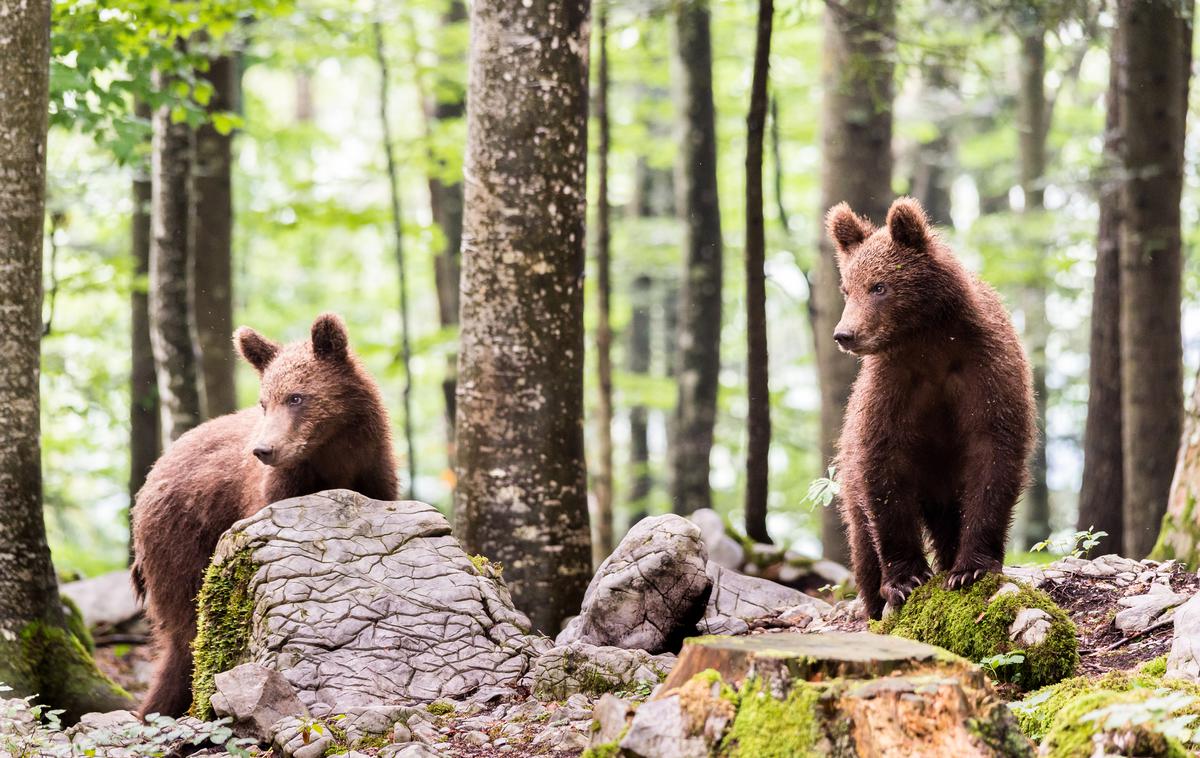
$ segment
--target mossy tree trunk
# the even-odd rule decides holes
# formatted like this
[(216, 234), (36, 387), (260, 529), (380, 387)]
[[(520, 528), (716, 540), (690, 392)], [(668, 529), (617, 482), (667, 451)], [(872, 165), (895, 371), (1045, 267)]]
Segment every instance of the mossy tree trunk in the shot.
[(715, 424), (720, 361), (723, 255), (717, 180), (717, 147), (712, 80), (712, 51), (708, 0), (684, 0), (675, 7), (674, 74), (676, 86), (679, 149), (675, 181), (677, 213), (684, 227), (684, 268), (678, 305), (676, 374), (678, 393), (670, 448), (670, 492), (674, 510), (682, 515), (711, 506), (710, 459)]
[(456, 533), (467, 549), (501, 563), (515, 603), (541, 632), (556, 633), (564, 617), (577, 612), (592, 571), (583, 443), (584, 285), (588, 92), (589, 0), (529, 0), (523, 3), (477, 0), (472, 6), (462, 273), (461, 335), (456, 426), (458, 483), (455, 496)]
[(1122, 193), (1123, 220), (1121, 235), (1121, 317), (1124, 553), (1135, 558), (1146, 556), (1154, 546), (1167, 504), (1183, 423), (1181, 308), (1182, 284), (1181, 195), (1184, 176), (1184, 148), (1192, 43), (1192, 3), (1173, 0), (1121, 0), (1118, 5), (1121, 46), (1122, 77), (1119, 103), (1124, 174)]
[(50, 0), (8, 4), (4, 16), (5, 54), (0, 56), (0, 315), (0, 443), (0, 566), (0, 681), (13, 688), (17, 696), (38, 694), (38, 701), (63, 709), (71, 720), (90, 710), (107, 710), (132, 705), (124, 693), (99, 673), (83, 645), (68, 630), (47, 542), (43, 516), (39, 411), (40, 341), (42, 329), (42, 262), (48, 105)]
[[(848, 202), (855, 212), (882, 224), (891, 201), (892, 153), (891, 149), (894, 60), (895, 6), (893, 0), (832, 0), (825, 5), (824, 20), (822, 144), (821, 214), (839, 202)], [(849, 393), (857, 371), (856, 358), (839, 352), (832, 336), (843, 306), (834, 247), (822, 232), (816, 264), (811, 276), (810, 323), (813, 331), (821, 399), (820, 451), (823, 462), (833, 460)], [(837, 507), (823, 509), (822, 542), (825, 557), (845, 564), (849, 559), (849, 551)]]

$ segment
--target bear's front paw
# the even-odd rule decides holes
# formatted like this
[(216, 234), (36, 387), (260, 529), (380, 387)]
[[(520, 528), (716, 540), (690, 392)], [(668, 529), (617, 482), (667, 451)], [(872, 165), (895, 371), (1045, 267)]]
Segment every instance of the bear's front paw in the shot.
[(945, 583), (946, 589), (955, 590), (967, 588), (990, 573), (1001, 572), (1002, 564), (997, 561), (991, 561), (984, 565), (975, 564), (970, 566), (955, 568), (949, 572)]
[(918, 564), (896, 573), (896, 577), (885, 581), (879, 592), (890, 607), (897, 608), (903, 605), (912, 591), (930, 579), (933, 575), (931, 569), (926, 565)]

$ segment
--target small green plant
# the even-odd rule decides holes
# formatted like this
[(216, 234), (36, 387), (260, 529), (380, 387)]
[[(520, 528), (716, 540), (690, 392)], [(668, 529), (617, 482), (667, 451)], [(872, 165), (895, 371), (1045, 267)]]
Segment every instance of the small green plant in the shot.
[(1068, 553), (1072, 556), (1078, 558), (1087, 557), (1091, 550), (1097, 546), (1102, 538), (1108, 536), (1107, 531), (1095, 531), (1093, 524), (1089, 529), (1075, 532), (1069, 539), (1063, 539), (1059, 540), (1049, 539), (1039, 542), (1030, 548), (1031, 552), (1039, 552), (1047, 550), (1064, 554)]
[(840, 493), (840, 486), (836, 478), (836, 469), (833, 465), (827, 469), (827, 475), (813, 480), (803, 501), (809, 504), (812, 509), (818, 505), (827, 508)]
[(1016, 667), (1025, 662), (1025, 654), (1023, 650), (1015, 650), (986, 657), (980, 660), (979, 664), (994, 682), (1007, 682), (1020, 683), (1020, 670), (1016, 671), (1010, 678), (1008, 673), (1002, 670), (1011, 667)]

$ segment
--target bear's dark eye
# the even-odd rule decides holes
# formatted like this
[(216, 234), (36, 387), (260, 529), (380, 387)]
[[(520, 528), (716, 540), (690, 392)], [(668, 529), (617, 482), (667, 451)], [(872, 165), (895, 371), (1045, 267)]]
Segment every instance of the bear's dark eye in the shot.
[(880, 295), (884, 293), (885, 289), (885, 285), (882, 283), (876, 283), (870, 288), (869, 292), (874, 295)]
[(264, 411), (265, 412), (267, 408), (265, 400), (260, 400), (260, 406)]
[(303, 401), (303, 397), (298, 394), (292, 394), (287, 397), (287, 401), (288, 405), (292, 406), (296, 406), (300, 405)]

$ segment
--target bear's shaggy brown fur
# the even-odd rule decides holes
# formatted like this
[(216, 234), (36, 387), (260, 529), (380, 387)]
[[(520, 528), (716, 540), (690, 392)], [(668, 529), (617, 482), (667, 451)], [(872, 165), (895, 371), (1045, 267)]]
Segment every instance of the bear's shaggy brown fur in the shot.
[(196, 596), (219, 537), (237, 520), (250, 516), (274, 501), (334, 488), (349, 488), (374, 499), (396, 500), (397, 484), (388, 419), (377, 384), (349, 350), (346, 329), (337, 315), (324, 314), (313, 322), (310, 339), (281, 347), (246, 326), (234, 334), (238, 351), (261, 375), (260, 406), (214, 419), (182, 435), (154, 465), (133, 506), (134, 582), (139, 595), (145, 595), (159, 658), (158, 670), (140, 711), (179, 717), (191, 704), (192, 642), (196, 632)]
[(828, 211), (827, 230), (836, 245), (846, 307), (833, 337), (844, 351), (863, 357), (848, 405), (837, 460), (842, 516), (847, 528), (859, 596), (871, 617), (879, 617), (886, 603), (896, 606), (931, 575), (921, 534), (922, 523), (929, 535), (938, 569), (948, 572), (948, 587), (960, 588), (1001, 567), (1014, 506), (1027, 480), (1027, 459), (1036, 434), (1031, 374), (1020, 341), (996, 292), (968, 272), (929, 225), (923, 209), (912, 199), (900, 198), (890, 208), (885, 228), (877, 229), (843, 203)]

